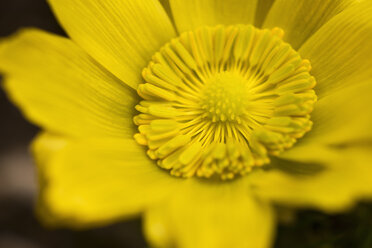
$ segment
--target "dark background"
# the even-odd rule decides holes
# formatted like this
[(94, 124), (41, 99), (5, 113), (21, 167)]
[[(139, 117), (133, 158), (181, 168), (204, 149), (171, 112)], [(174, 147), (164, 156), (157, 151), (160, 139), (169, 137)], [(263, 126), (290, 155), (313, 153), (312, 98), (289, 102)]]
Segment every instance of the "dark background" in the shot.
[[(133, 220), (123, 223), (118, 223), (108, 227), (90, 230), (76, 231), (62, 229), (50, 230), (40, 225), (33, 213), (33, 205), (37, 190), (36, 181), (31, 158), (28, 151), (28, 145), (39, 129), (30, 124), (22, 117), (20, 113), (8, 100), (3, 90), (0, 88), (0, 248), (64, 248), (87, 247), (91, 248), (146, 247), (141, 231), (141, 220)], [(275, 248), (281, 248), (301, 247), (306, 248), (355, 248), (372, 248), (372, 204), (361, 204), (356, 208), (347, 214), (330, 216), (314, 211), (302, 211), (279, 226)], [(32, 26), (41, 28), (61, 35), (66, 35), (56, 21), (48, 6), (44, 0), (0, 0), (0, 38), (10, 35), (21, 27), (27, 27)]]

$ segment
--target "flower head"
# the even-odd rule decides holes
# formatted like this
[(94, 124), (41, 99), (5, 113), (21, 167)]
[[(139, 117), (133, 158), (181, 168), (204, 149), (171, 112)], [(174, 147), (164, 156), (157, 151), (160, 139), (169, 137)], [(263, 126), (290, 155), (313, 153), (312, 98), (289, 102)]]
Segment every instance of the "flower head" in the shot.
[(367, 0), (315, 0), (307, 1), (285, 0), (250, 1), (234, 0), (173, 0), (160, 2), (156, 0), (90, 0), (48, 0), (70, 39), (32, 29), (25, 30), (0, 43), (0, 69), (5, 79), (4, 86), (10, 97), (31, 121), (41, 126), (45, 131), (34, 140), (33, 149), (40, 180), (39, 215), (48, 224), (84, 227), (100, 225), (134, 215), (144, 214), (144, 232), (154, 247), (270, 247), (273, 239), (276, 203), (291, 207), (315, 207), (331, 212), (343, 210), (353, 205), (358, 199), (372, 196), (371, 139), (372, 114), (369, 109), (372, 91), (372, 3)]
[(256, 166), (262, 166), (270, 162), (269, 154), (276, 155), (289, 148), (311, 128), (310, 116), (316, 96), (312, 89), (315, 85), (315, 79), (309, 75), (310, 65), (309, 61), (304, 59), (277, 35), (282, 35), (283, 31), (277, 28), (272, 30), (260, 30), (248, 25), (202, 27), (193, 32), (186, 32), (165, 45), (153, 56), (153, 60), (143, 71), (144, 83), (139, 85), (137, 91), (142, 100), (135, 108), (141, 113), (134, 118), (139, 131), (135, 136), (138, 143), (148, 146), (148, 154), (162, 168), (171, 170), (172, 175), (187, 177), (196, 176), (208, 178), (217, 175), (223, 179), (232, 179), (236, 175), (245, 175)]

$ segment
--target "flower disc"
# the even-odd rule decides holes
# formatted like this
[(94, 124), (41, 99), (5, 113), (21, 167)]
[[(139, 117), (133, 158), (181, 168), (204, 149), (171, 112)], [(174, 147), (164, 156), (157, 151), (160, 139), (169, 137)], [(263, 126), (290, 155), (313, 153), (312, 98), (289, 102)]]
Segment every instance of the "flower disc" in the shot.
[(316, 100), (316, 95), (313, 89), (316, 83), (314, 78), (309, 74), (311, 67), (309, 61), (301, 58), (299, 54), (280, 38), (283, 34), (282, 29), (264, 30), (258, 29), (250, 25), (237, 25), (233, 26), (204, 27), (192, 32), (184, 33), (164, 46), (154, 55), (152, 60), (143, 71), (144, 83), (139, 85), (138, 94), (143, 100), (135, 107), (140, 113), (133, 119), (139, 131), (135, 136), (137, 142), (148, 147), (148, 154), (162, 168), (169, 170), (172, 175), (186, 177), (196, 176), (207, 177), (218, 176), (223, 179), (230, 179), (237, 175), (244, 175), (257, 166), (261, 166), (270, 162), (269, 155), (277, 155), (289, 148), (301, 137), (311, 129), (310, 113)]

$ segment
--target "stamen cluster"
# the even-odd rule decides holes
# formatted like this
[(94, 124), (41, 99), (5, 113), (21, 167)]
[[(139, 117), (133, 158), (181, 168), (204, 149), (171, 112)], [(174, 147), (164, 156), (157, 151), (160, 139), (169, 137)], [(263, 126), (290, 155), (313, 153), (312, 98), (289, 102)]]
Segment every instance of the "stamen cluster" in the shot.
[(236, 175), (243, 175), (251, 171), (254, 167), (261, 166), (270, 162), (269, 155), (277, 155), (289, 148), (311, 128), (310, 114), (317, 97), (313, 89), (316, 83), (314, 78), (309, 73), (311, 68), (309, 60), (303, 60), (297, 52), (281, 39), (283, 31), (277, 28), (270, 30), (261, 30), (249, 25), (204, 27), (192, 32), (187, 32), (167, 44), (156, 53), (148, 66), (143, 71), (144, 83), (139, 85), (138, 94), (143, 100), (135, 107), (140, 113), (133, 119), (139, 131), (135, 136), (138, 143), (148, 147), (148, 154), (162, 168), (169, 170), (172, 175), (186, 177), (196, 176), (207, 177), (217, 176), (223, 179), (232, 179)]

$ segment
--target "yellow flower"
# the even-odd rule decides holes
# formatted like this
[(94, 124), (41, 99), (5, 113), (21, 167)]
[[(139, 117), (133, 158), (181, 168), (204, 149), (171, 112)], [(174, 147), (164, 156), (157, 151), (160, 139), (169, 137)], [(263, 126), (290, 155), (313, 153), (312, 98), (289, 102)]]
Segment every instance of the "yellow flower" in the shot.
[(0, 43), (0, 69), (5, 79), (4, 86), (10, 97), (31, 121), (41, 126), (45, 131), (36, 138), (33, 149), (40, 179), (39, 215), (49, 224), (82, 227), (101, 225), (140, 214), (144, 216), (144, 230), (149, 241), (155, 247), (271, 247), (276, 219), (275, 204), (291, 207), (314, 207), (330, 212), (345, 210), (358, 200), (372, 196), (371, 110), (372, 98), (372, 2), (368, 0), (202, 0), (171, 0), (162, 4), (156, 0), (49, 0), (50, 5), (71, 39), (32, 29), (24, 30)]

